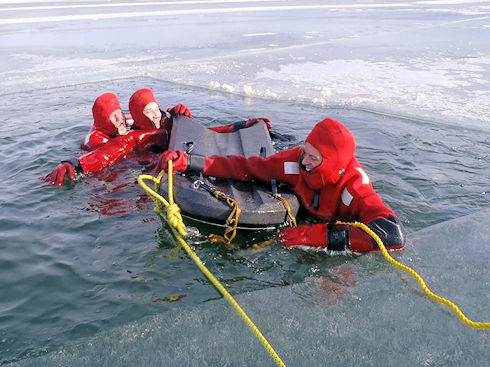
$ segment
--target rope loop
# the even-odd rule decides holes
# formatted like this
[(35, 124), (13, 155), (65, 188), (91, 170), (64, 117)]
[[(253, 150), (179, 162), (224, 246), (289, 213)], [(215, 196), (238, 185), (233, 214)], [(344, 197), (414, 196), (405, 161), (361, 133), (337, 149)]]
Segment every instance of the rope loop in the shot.
[(231, 244), (232, 240), (236, 237), (236, 233), (240, 215), (241, 215), (241, 210), (237, 202), (231, 197), (227, 195), (222, 191), (216, 190), (213, 194), (216, 198), (224, 202), (232, 209), (226, 221), (227, 228), (226, 228), (223, 236), (213, 234), (209, 235), (210, 241), (214, 243), (221, 242), (225, 244), (227, 248), (232, 249), (237, 249), (237, 247)]

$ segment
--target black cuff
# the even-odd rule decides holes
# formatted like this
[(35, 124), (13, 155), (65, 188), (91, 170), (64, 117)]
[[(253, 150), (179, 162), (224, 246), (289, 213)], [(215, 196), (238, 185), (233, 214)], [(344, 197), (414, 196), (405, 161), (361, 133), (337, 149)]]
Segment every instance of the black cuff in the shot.
[(247, 121), (243, 120), (245, 121), (241, 121), (233, 123), (234, 129), (234, 131), (237, 131), (246, 127), (246, 125)]
[(328, 230), (327, 239), (328, 237), (328, 245), (326, 249), (336, 251), (344, 251), (348, 248), (349, 242), (349, 227), (344, 229)]
[(189, 154), (188, 157), (187, 167), (186, 172), (192, 171), (195, 172), (201, 172), (204, 170), (204, 166), (206, 157), (204, 156)]
[(66, 162), (72, 164), (75, 168), (76, 174), (82, 174), (84, 173), (80, 163), (78, 159), (74, 158), (69, 158), (71, 159), (66, 159), (60, 162), (62, 163)]
[(161, 108), (160, 111), (162, 114), (163, 117), (164, 115), (167, 119), (171, 120), (173, 117), (172, 113), (167, 111), (163, 111)]
[[(405, 243), (405, 232), (403, 226), (401, 222), (398, 218), (391, 214), (390, 214), (387, 219), (383, 218), (379, 218), (372, 221), (367, 224), (380, 238), (388, 249), (391, 247), (402, 247)], [(374, 239), (372, 240), (374, 248), (378, 248), (378, 245)]]

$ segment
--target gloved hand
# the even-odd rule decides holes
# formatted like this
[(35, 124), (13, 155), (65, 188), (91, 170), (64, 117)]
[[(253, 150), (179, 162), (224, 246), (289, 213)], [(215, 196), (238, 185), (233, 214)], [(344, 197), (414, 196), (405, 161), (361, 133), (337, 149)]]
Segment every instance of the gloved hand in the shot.
[(277, 236), (278, 240), (282, 243), (284, 247), (288, 247), (299, 246), (303, 245), (322, 248), (327, 248), (327, 224), (323, 223), (318, 224), (310, 225), (302, 225), (297, 227), (293, 227), (287, 228), (279, 232)]
[(182, 115), (186, 116), (191, 119), (193, 118), (193, 117), (189, 108), (183, 104), (180, 103), (173, 107), (169, 107), (167, 110), (167, 112), (171, 114), (172, 116), (173, 117), (177, 115)]
[(63, 181), (66, 175), (68, 174), (69, 179), (73, 181), (76, 174), (76, 170), (73, 164), (68, 162), (63, 162), (57, 166), (51, 173), (46, 176), (42, 178), (42, 181), (47, 182), (52, 185), (61, 186), (63, 185)]
[(266, 118), (253, 118), (246, 121), (245, 126), (247, 128), (252, 126), (259, 122), (264, 121), (266, 125), (269, 132), (272, 132), (272, 128), (270, 122), (270, 120)]
[(181, 150), (176, 151), (168, 150), (163, 152), (159, 159), (155, 170), (157, 174), (162, 170), (168, 173), (168, 161), (173, 160), (173, 170), (182, 172), (186, 171), (188, 163), (188, 154)]

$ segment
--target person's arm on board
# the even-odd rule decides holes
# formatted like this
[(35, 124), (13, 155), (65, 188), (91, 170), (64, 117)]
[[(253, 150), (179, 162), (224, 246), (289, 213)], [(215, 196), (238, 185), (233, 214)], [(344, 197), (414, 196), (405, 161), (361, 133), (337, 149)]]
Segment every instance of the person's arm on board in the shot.
[(253, 126), (258, 123), (263, 121), (266, 125), (268, 132), (272, 132), (271, 124), (269, 119), (265, 118), (252, 118), (252, 119), (241, 121), (226, 125), (211, 127), (209, 129), (216, 132), (221, 133), (231, 133), (239, 130), (244, 128), (248, 128)]
[(264, 158), (256, 156), (246, 158), (240, 155), (228, 156), (215, 156), (205, 157), (186, 153), (183, 151), (167, 151), (162, 154), (156, 167), (156, 171), (167, 170), (168, 161), (173, 160), (173, 170), (184, 172), (201, 172), (205, 175), (221, 178), (230, 178), (242, 181), (250, 181), (256, 179), (266, 182), (274, 179), (284, 183), (291, 184), (298, 178), (285, 173), (283, 168), (285, 162), (293, 160), (297, 161), (299, 154), (299, 148), (294, 148), (289, 150), (276, 153), (268, 157)]

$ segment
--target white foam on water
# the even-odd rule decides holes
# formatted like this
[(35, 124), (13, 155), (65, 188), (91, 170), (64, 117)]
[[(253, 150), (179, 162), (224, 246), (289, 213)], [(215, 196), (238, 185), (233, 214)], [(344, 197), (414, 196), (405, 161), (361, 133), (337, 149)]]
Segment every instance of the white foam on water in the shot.
[[(288, 82), (292, 85), (301, 86), (306, 100), (325, 107), (341, 104), (359, 107), (382, 109), (392, 112), (402, 109), (407, 113), (416, 113), (416, 111), (431, 111), (452, 120), (457, 116), (477, 120), (484, 116), (490, 116), (487, 70), (490, 65), (490, 58), (482, 56), (454, 61), (448, 57), (437, 60), (429, 60), (417, 57), (402, 62), (374, 62), (360, 59), (348, 60), (326, 60), (320, 63), (309, 62), (280, 65), (279, 70), (263, 69), (256, 74), (256, 79), (265, 84), (274, 85), (280, 82)], [(397, 106), (393, 109), (386, 109), (387, 106)], [(290, 99), (294, 99), (296, 95), (292, 94)]]

